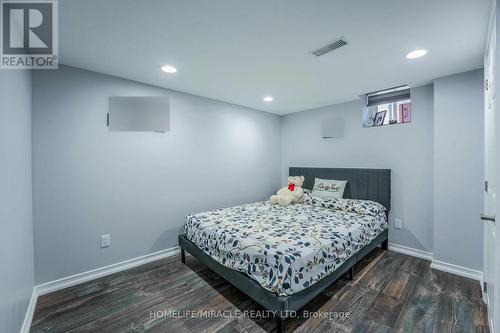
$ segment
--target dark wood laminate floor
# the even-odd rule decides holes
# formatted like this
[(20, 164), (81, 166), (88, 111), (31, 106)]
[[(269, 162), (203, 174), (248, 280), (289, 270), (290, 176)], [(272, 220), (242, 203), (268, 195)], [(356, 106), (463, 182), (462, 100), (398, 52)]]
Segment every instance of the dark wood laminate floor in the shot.
[[(184, 266), (176, 256), (40, 297), (36, 307), (31, 332), (222, 332), (276, 332), (276, 321), (271, 318), (253, 318), (237, 316), (237, 311), (264, 310), (191, 256), (187, 256)], [(478, 282), (430, 269), (430, 262), (394, 252), (388, 252), (377, 249), (356, 266), (356, 275), (353, 281), (341, 279), (329, 287), (314, 300), (305, 306), (304, 310), (311, 312), (315, 311), (324, 317), (305, 317), (301, 311), (297, 318), (285, 320), (285, 332), (488, 332), (486, 307), (481, 298), (481, 291)], [(216, 318), (180, 319), (174, 315), (189, 316), (184, 310), (213, 310)], [(335, 313), (349, 312), (351, 316), (341, 318), (335, 317)], [(220, 318), (222, 311), (233, 316)]]

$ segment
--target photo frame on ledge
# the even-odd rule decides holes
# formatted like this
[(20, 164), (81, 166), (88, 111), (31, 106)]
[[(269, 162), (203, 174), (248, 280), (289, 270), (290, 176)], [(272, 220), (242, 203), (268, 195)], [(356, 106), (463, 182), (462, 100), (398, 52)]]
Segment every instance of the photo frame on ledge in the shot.
[(384, 123), (385, 118), (386, 114), (387, 111), (383, 110), (385, 111), (380, 111), (376, 113), (374, 121), (374, 125), (372, 126), (382, 126)]

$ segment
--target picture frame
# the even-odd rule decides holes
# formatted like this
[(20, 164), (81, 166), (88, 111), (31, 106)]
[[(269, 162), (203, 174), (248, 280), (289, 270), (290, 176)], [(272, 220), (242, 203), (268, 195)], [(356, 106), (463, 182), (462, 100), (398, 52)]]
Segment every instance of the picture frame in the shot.
[(372, 126), (382, 126), (384, 123), (385, 118), (386, 114), (387, 111), (385, 109), (384, 111), (380, 111), (376, 113), (374, 120), (374, 125)]
[(411, 103), (400, 104), (400, 118), (402, 123), (410, 123), (411, 121)]

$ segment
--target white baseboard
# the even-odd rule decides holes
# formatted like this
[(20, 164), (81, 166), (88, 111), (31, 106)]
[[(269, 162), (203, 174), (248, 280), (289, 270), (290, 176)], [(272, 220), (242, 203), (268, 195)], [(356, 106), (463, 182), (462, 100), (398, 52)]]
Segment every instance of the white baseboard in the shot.
[(464, 277), (476, 280), (480, 282), (483, 280), (483, 272), (481, 271), (474, 270), (464, 267), (436, 260), (432, 260), (430, 267), (434, 269), (450, 273)]
[(436, 260), (433, 259), (433, 253), (404, 246), (399, 244), (389, 243), (389, 250), (402, 253), (404, 254), (431, 261), (430, 267), (434, 269), (443, 271), (464, 277), (476, 280), (480, 282), (482, 287), (483, 276), (483, 272), (452, 264)]
[(177, 254), (181, 249), (177, 246), (172, 248), (171, 248), (121, 262), (84, 272), (60, 279), (48, 282), (34, 287), (33, 291), (23, 323), (21, 328), (20, 333), (28, 333), (31, 327), (33, 317), (38, 297), (46, 294), (60, 290), (86, 282), (129, 269), (158, 260)]
[(151, 262), (171, 256), (179, 252), (179, 248), (177, 245), (176, 247), (160, 251), (110, 265), (84, 272), (75, 275), (52, 281), (36, 286), (38, 296), (44, 295), (56, 291), (60, 290), (86, 282), (102, 277), (118, 272), (119, 272), (145, 264)]
[(393, 243), (389, 243), (389, 250), (401, 253), (415, 257), (427, 260), (432, 260), (433, 258), (433, 253), (421, 250), (416, 249), (409, 247)]
[(20, 333), (29, 333), (30, 330), (33, 317), (36, 306), (38, 296), (36, 292), (36, 287), (34, 287), (32, 293), (24, 319), (20, 330)]

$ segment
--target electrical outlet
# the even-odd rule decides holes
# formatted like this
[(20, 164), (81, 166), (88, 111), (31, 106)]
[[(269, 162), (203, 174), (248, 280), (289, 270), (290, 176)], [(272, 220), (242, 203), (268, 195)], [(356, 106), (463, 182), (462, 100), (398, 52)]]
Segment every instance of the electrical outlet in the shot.
[(101, 235), (100, 238), (101, 244), (101, 248), (103, 248), (110, 247), (111, 243), (110, 238), (110, 234), (104, 234), (106, 235)]
[(395, 218), (394, 223), (395, 230), (396, 229), (401, 229), (402, 227), (402, 220), (399, 218)]

